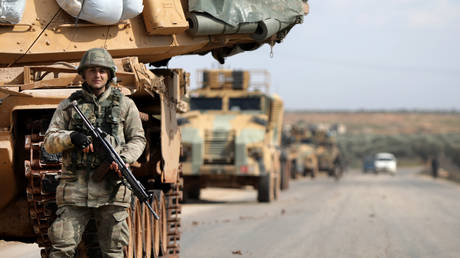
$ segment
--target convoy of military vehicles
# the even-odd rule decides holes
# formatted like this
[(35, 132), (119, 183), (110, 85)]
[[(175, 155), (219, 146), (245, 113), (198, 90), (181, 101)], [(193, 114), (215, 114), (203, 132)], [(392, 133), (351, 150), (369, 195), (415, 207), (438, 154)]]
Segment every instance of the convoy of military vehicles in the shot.
[(309, 124), (305, 121), (299, 121), (295, 123), (287, 126), (283, 129), (283, 137), (284, 165), (286, 170), (290, 172), (291, 179), (295, 179), (301, 176), (309, 176), (313, 178), (317, 176), (319, 172), (325, 172), (330, 176), (339, 179), (342, 175), (344, 168), (344, 162), (340, 150), (335, 141), (334, 132), (328, 128), (320, 128), (312, 124)]
[[(181, 222), (181, 199), (199, 198), (201, 189), (208, 187), (237, 187), (251, 186), (258, 191), (257, 201), (270, 202), (277, 199), (280, 191), (288, 188), (289, 180), (300, 175), (314, 177), (323, 170), (336, 177), (341, 172), (340, 154), (328, 132), (310, 131), (302, 124), (292, 126), (288, 137), (283, 136), (283, 102), (280, 97), (269, 94), (268, 86), (260, 87), (251, 84), (250, 79), (256, 71), (228, 70), (203, 70), (199, 89), (189, 91), (190, 74), (180, 69), (152, 68), (166, 66), (172, 57), (183, 55), (211, 53), (218, 62), (224, 63), (226, 57), (259, 48), (264, 44), (280, 43), (292, 27), (302, 22), (308, 11), (307, 0), (224, 1), (186, 0), (126, 0), (122, 1), (92, 0), (50, 0), (30, 1), (21, 0), (0, 2), (0, 176), (0, 239), (39, 243), (42, 257), (48, 257), (49, 249), (48, 229), (56, 215), (55, 191), (61, 172), (61, 156), (47, 153), (43, 147), (44, 134), (58, 104), (82, 86), (82, 79), (75, 70), (85, 50), (96, 47), (106, 48), (113, 57), (117, 68), (115, 86), (135, 102), (139, 110), (147, 140), (147, 146), (141, 158), (131, 166), (135, 176), (153, 196), (150, 204), (161, 219), (155, 220), (143, 203), (133, 199), (128, 218), (130, 240), (124, 257), (145, 257), (178, 256), (180, 252)], [(91, 220), (78, 249), (77, 257), (97, 257), (98, 245), (94, 238), (97, 227)], [(281, 144), (281, 137), (290, 139), (289, 143)]]

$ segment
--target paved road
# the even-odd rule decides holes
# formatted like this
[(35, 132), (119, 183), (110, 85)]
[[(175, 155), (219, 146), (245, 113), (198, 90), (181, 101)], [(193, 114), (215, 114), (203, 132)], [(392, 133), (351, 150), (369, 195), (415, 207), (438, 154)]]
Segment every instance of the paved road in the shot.
[(407, 257), (460, 257), (460, 186), (443, 180), (436, 180), (415, 174), (415, 169), (402, 169), (397, 176), (354, 173), (347, 174), (338, 184), (329, 178), (323, 177), (316, 180), (302, 179), (291, 184), (290, 189), (282, 194), (279, 200), (272, 204), (260, 204), (254, 201), (256, 197), (255, 191), (226, 191), (214, 189), (203, 192), (204, 202), (185, 206), (183, 220), (182, 255), (187, 258), (200, 257), (234, 257), (240, 254), (244, 257)]
[[(261, 204), (256, 202), (256, 192), (252, 190), (207, 189), (202, 192), (203, 200), (198, 202), (184, 205), (182, 224), (183, 228), (181, 257), (189, 258), (200, 257), (290, 257), (411, 257), (460, 257), (460, 185), (415, 174), (416, 169), (402, 169), (397, 176), (383, 175), (366, 175), (356, 172), (348, 173), (338, 184), (328, 177), (321, 177), (315, 180), (301, 179), (291, 183), (290, 189), (282, 193), (279, 200), (270, 204)], [(36, 245), (10, 244), (0, 246), (0, 257), (39, 257)]]

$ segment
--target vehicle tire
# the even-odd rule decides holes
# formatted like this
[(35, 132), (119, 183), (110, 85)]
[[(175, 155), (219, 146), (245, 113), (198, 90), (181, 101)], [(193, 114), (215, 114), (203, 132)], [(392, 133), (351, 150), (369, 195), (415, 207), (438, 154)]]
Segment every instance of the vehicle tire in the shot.
[(273, 192), (274, 192), (273, 196), (274, 196), (273, 200), (277, 200), (279, 196), (281, 187), (280, 180), (280, 174), (279, 172), (275, 178), (274, 177)]
[(333, 174), (336, 181), (340, 180), (340, 178), (341, 178), (343, 174), (342, 172), (343, 172), (340, 166), (336, 165), (333, 170), (334, 171)]
[(258, 194), (257, 198), (259, 202), (269, 202), (273, 201), (274, 197), (274, 179), (271, 175), (270, 173), (259, 176), (259, 181), (257, 191), (258, 189)]
[(327, 171), (328, 176), (334, 176), (334, 168), (328, 168)]
[(318, 169), (317, 168), (313, 168), (315, 169), (311, 170), (310, 175), (312, 179), (316, 177), (318, 173)]
[(290, 174), (288, 162), (285, 161), (281, 163), (280, 184), (280, 190), (287, 190), (289, 187)]
[(298, 175), (296, 167), (295, 160), (291, 160), (289, 166), (290, 164), (290, 173), (291, 179), (297, 179), (298, 177)]
[(191, 200), (191, 199), (195, 200), (199, 200), (200, 196), (201, 189), (198, 187), (185, 187), (184, 192), (184, 201)]

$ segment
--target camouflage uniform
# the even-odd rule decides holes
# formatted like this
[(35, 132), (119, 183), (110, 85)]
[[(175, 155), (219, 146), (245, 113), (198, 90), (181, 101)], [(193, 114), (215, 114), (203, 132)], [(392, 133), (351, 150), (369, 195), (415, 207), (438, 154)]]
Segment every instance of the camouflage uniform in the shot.
[(91, 93), (89, 86), (85, 83), (82, 90), (75, 93), (70, 97), (60, 103), (54, 114), (49, 127), (46, 133), (44, 145), (47, 152), (52, 153), (63, 152), (62, 173), (56, 193), (56, 199), (58, 207), (56, 220), (49, 229), (49, 236), (52, 243), (52, 251), (50, 257), (73, 257), (82, 235), (91, 216), (95, 218), (97, 227), (100, 247), (104, 257), (123, 257), (122, 247), (128, 244), (129, 237), (128, 226), (126, 220), (128, 214), (126, 209), (129, 205), (131, 200), (131, 192), (121, 181), (117, 174), (109, 172), (102, 181), (96, 183), (91, 176), (106, 158), (95, 148), (95, 152), (83, 153), (81, 149), (74, 148), (70, 136), (72, 132), (77, 131), (90, 135), (83, 126), (82, 122), (73, 109), (64, 110), (72, 100), (77, 100), (79, 107), (93, 124), (108, 133), (107, 139), (118, 152), (126, 163), (132, 163), (137, 160), (144, 150), (146, 141), (144, 132), (136, 105), (131, 99), (126, 97), (117, 89), (108, 86), (102, 95), (98, 97)]

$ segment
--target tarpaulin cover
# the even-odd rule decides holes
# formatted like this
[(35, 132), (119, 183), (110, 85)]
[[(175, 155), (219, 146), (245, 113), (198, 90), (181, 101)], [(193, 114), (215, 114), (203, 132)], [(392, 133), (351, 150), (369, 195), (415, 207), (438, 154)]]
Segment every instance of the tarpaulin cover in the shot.
[(189, 0), (189, 12), (202, 12), (207, 13), (217, 19), (231, 25), (236, 26), (241, 23), (262, 21), (269, 18), (273, 18), (283, 22), (291, 22), (298, 16), (303, 16), (304, 12), (303, 9), (302, 0)]

